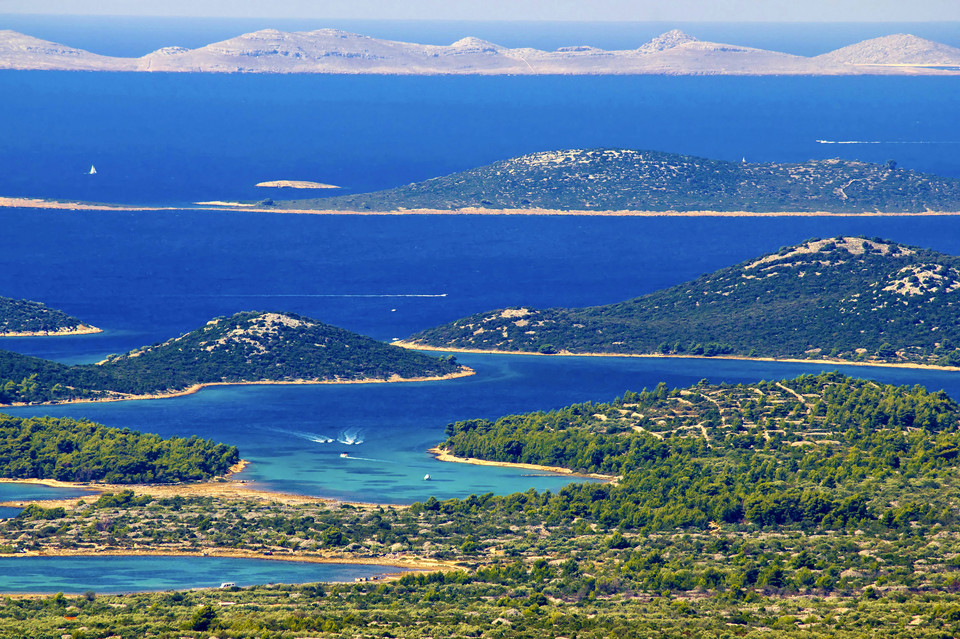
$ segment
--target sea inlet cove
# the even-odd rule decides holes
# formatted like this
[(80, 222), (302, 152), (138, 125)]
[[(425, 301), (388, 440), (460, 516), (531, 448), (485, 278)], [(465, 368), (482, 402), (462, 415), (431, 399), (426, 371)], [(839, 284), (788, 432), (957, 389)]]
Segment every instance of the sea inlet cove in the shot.
[(953, 637), (960, 632), (960, 384), (960, 34), (949, 24), (845, 24), (814, 34), (810, 25), (727, 26), (638, 23), (635, 33), (593, 22), (577, 32), (557, 24), (527, 33), (503, 23), (365, 23), (353, 31), (284, 22), (265, 30), (243, 22), (80, 20), (20, 16), (0, 30), (0, 120), (8, 122), (0, 154), (0, 636), (54, 638), (573, 637)]

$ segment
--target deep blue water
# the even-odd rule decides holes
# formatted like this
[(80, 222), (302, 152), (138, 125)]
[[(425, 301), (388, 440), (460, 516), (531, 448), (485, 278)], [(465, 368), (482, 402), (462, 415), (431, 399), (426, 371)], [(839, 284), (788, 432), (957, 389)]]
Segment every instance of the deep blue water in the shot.
[[(894, 158), (903, 167), (960, 178), (960, 95), (956, 78), (636, 77), (413, 77), (293, 75), (146, 74), (0, 71), (0, 121), (7, 123), (0, 152), (0, 194), (154, 204), (280, 197), (276, 189), (255, 188), (257, 182), (278, 179), (301, 179), (340, 185), (346, 193), (393, 187), (531, 152), (565, 148), (622, 147), (669, 151), (737, 161), (797, 161), (838, 156), (880, 162)], [(817, 140), (871, 142), (867, 144), (820, 144)], [(86, 175), (92, 164), (99, 173)]]
[[(248, 309), (294, 311), (385, 340), (474, 312), (510, 305), (589, 305), (615, 301), (658, 289), (814, 236), (865, 234), (960, 254), (960, 218), (547, 218), (391, 216), (373, 217), (197, 213), (78, 213), (0, 210), (0, 286), (8, 295), (40, 299), (107, 329), (102, 336), (3, 339), (4, 348), (70, 362), (89, 361), (175, 336), (220, 315)], [(252, 464), (242, 477), (267, 488), (355, 500), (400, 503), (422, 499), (562, 486), (568, 478), (528, 477), (526, 472), (436, 463), (424, 451), (442, 439), (444, 426), (453, 420), (559, 407), (577, 401), (607, 401), (626, 391), (654, 387), (660, 380), (679, 387), (707, 378), (717, 381), (747, 381), (787, 377), (822, 370), (822, 366), (698, 360), (460, 355), (460, 359), (477, 370), (476, 376), (447, 382), (360, 385), (219, 387), (186, 397), (161, 400), (10, 409), (16, 415), (54, 414), (89, 418), (111, 425), (170, 435), (196, 434), (235, 444)], [(956, 374), (848, 367), (848, 373), (904, 384), (922, 383), (960, 397)], [(343, 446), (350, 433), (364, 442)], [(441, 297), (397, 297), (393, 295), (445, 295)]]
[(233, 582), (240, 586), (270, 583), (302, 583), (352, 581), (358, 577), (367, 577), (402, 572), (401, 568), (376, 565), (328, 564), (255, 559), (200, 557), (154, 557), (107, 556), (103, 557), (28, 557), (0, 558), (0, 593), (80, 593), (91, 591), (102, 594), (158, 590), (178, 590), (219, 587), (223, 582)]
[[(337, 184), (352, 192), (395, 186), (529, 152), (568, 147), (636, 147), (747, 161), (793, 161), (838, 156), (875, 161), (896, 159), (903, 167), (960, 177), (960, 91), (952, 78), (386, 77), (0, 72), (0, 122), (7, 122), (0, 151), (0, 194), (176, 205), (197, 200), (275, 197), (252, 185), (266, 179), (305, 179)], [(622, 301), (815, 236), (864, 233), (960, 255), (960, 218), (635, 218), (361, 217), (199, 212), (89, 213), (0, 209), (0, 295), (40, 300), (106, 329), (102, 335), (67, 338), (6, 338), (0, 346), (65, 362), (88, 362), (187, 332), (216, 316), (247, 310), (293, 311), (385, 340), (483, 310), (507, 306), (578, 306)], [(746, 381), (820, 370), (815, 366), (688, 360), (537, 358), (462, 355), (478, 375), (452, 382), (392, 385), (216, 388), (188, 397), (156, 401), (11, 410), (15, 413), (72, 415), (167, 435), (197, 434), (237, 444), (253, 463), (244, 476), (264, 487), (352, 499), (387, 502), (561, 486), (565, 478), (528, 477), (514, 470), (439, 464), (424, 454), (450, 420), (558, 407), (574, 401), (603, 401), (662, 380), (681, 385), (702, 379)], [(217, 28), (246, 31), (235, 24), (152, 22), (118, 33), (122, 20), (85, 23), (38, 19), (49, 37), (82, 47), (109, 31), (102, 52), (117, 53), (136, 44), (152, 46), (172, 31), (206, 42)], [(811, 28), (747, 28), (738, 35), (714, 24), (709, 38), (767, 46), (758, 40), (779, 37), (787, 50), (829, 48), (892, 30), (894, 25)], [(521, 26), (487, 25), (475, 33), (503, 43), (530, 34), (536, 46), (560, 46), (575, 34), (556, 25), (524, 35)], [(372, 35), (430, 41), (448, 40), (461, 25), (392, 25)], [(960, 395), (949, 374), (850, 369), (888, 381), (921, 382)], [(598, 46), (622, 46), (628, 31), (609, 25), (583, 30)], [(354, 432), (363, 444), (318, 443)], [(944, 42), (958, 25), (927, 26)], [(664, 29), (646, 24), (641, 41)], [(817, 140), (860, 141), (855, 144), (821, 144)]]
[(476, 312), (513, 305), (578, 306), (615, 302), (686, 281), (703, 274), (809, 238), (861, 233), (960, 255), (960, 218), (643, 218), (426, 216), (316, 216), (240, 213), (165, 212), (157, 213), (85, 213), (0, 209), (0, 295), (41, 300), (107, 330), (103, 335), (63, 338), (6, 338), (0, 343), (21, 352), (68, 361), (97, 361), (105, 355), (160, 341), (193, 329), (213, 317), (249, 309), (293, 311), (384, 340), (406, 336), (418, 330)]

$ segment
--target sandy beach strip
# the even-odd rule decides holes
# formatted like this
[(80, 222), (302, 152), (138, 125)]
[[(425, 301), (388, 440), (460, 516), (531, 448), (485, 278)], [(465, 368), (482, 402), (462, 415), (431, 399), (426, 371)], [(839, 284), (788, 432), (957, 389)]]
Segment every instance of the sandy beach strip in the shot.
[(61, 201), (36, 198), (14, 197), (0, 197), (0, 208), (27, 208), (84, 211), (148, 211), (181, 210), (176, 207), (161, 207), (139, 206), (119, 204), (100, 204), (81, 202)]
[[(249, 212), (288, 214), (366, 216), (431, 215), (522, 216), (577, 216), (622, 217), (767, 217), (911, 217), (952, 216), (960, 215), (960, 211), (948, 212), (933, 211), (915, 212), (881, 212), (843, 213), (819, 211), (806, 212), (800, 211), (774, 211), (766, 212), (701, 210), (687, 211), (596, 210), (580, 209), (545, 209), (541, 208), (521, 209), (496, 209), (476, 207), (468, 207), (456, 209), (401, 209), (385, 211), (377, 211), (301, 209), (270, 208), (243, 208)], [(217, 210), (230, 210), (225, 207)]]
[(144, 556), (163, 557), (213, 557), (332, 564), (381, 565), (391, 568), (401, 568), (407, 571), (425, 572), (462, 570), (463, 568), (435, 560), (413, 556), (405, 556), (399, 553), (377, 557), (358, 557), (335, 553), (313, 554), (299, 553), (295, 551), (283, 552), (273, 551), (266, 556), (262, 551), (241, 549), (211, 547), (198, 550), (158, 550), (140, 547), (126, 548), (116, 548), (96, 547), (92, 549), (64, 549), (33, 551), (11, 554), (0, 554), (0, 557), (138, 557)]
[(613, 217), (873, 217), (928, 217), (960, 215), (960, 211), (889, 212), (867, 211), (856, 213), (817, 211), (715, 211), (711, 210), (677, 211), (563, 209), (530, 208), (518, 209), (498, 209), (479, 207), (465, 207), (456, 209), (402, 208), (382, 211), (358, 210), (288, 209), (258, 206), (254, 204), (222, 201), (196, 202), (198, 206), (156, 207), (119, 204), (97, 204), (81, 202), (67, 202), (35, 198), (13, 197), (0, 197), (0, 208), (26, 208), (94, 211), (178, 211), (189, 210), (228, 211), (287, 214), (370, 216), (425, 215), (486, 215), (509, 216), (590, 216)]
[(257, 205), (250, 203), (246, 203), (227, 201), (214, 200), (212, 201), (206, 201), (194, 202), (194, 204), (201, 206), (232, 207), (254, 207)]
[(45, 507), (72, 506), (79, 501), (87, 503), (95, 501), (103, 494), (130, 491), (139, 496), (146, 495), (158, 498), (187, 497), (207, 497), (275, 502), (293, 505), (308, 504), (349, 505), (360, 508), (378, 508), (381, 504), (347, 501), (326, 497), (320, 497), (260, 489), (245, 480), (230, 480), (231, 476), (241, 472), (250, 463), (246, 460), (241, 460), (224, 475), (203, 482), (172, 484), (115, 484), (100, 482), (72, 482), (53, 479), (19, 478), (0, 478), (0, 484), (27, 484), (90, 491), (87, 495), (64, 498), (17, 499), (0, 502), (0, 506), (11, 507), (23, 507), (32, 503), (41, 504)]
[(758, 362), (820, 364), (831, 364), (847, 366), (879, 367), (939, 371), (960, 371), (960, 367), (913, 363), (893, 363), (854, 361), (835, 359), (810, 359), (738, 356), (734, 355), (718, 355), (712, 356), (685, 354), (631, 353), (592, 353), (572, 352), (564, 350), (549, 354), (527, 351), (510, 351), (487, 349), (476, 349), (432, 346), (403, 340), (391, 341), (392, 345), (419, 351), (461, 353), (553, 357), (558, 356), (628, 358), (728, 360)]
[(616, 483), (620, 478), (616, 476), (591, 473), (578, 473), (568, 468), (524, 463), (493, 461), (474, 458), (457, 457), (441, 447), (434, 447), (427, 450), (437, 461), (446, 462), (462, 463), (474, 465), (514, 468), (566, 476), (598, 479), (608, 483)]
[(409, 378), (394, 376), (390, 378), (372, 378), (352, 380), (275, 380), (224, 382), (209, 382), (196, 384), (184, 389), (162, 393), (143, 394), (139, 395), (116, 393), (110, 396), (91, 398), (82, 398), (30, 404), (18, 403), (7, 404), (4, 406), (40, 406), (88, 403), (97, 403), (154, 399), (165, 399), (192, 395), (207, 387), (226, 386), (283, 385), (336, 385), (359, 384), (404, 383), (443, 381), (471, 376), (476, 373), (473, 369), (463, 366), (460, 371), (442, 376), (436, 376)]
[(255, 187), (278, 188), (311, 189), (340, 189), (341, 187), (335, 185), (310, 181), (296, 180), (274, 180), (257, 183)]
[(0, 332), (0, 337), (26, 337), (49, 336), (66, 336), (85, 335), (103, 333), (102, 329), (93, 326), (81, 324), (72, 329), (48, 331), (33, 331), (11, 332)]

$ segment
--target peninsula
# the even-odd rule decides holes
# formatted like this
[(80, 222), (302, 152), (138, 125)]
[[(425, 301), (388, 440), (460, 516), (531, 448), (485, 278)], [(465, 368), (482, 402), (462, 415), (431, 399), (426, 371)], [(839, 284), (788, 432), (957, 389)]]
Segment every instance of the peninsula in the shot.
[(553, 354), (649, 354), (796, 359), (960, 367), (960, 327), (955, 320), (960, 307), (960, 258), (878, 239), (839, 237), (812, 240), (711, 273), (689, 282), (619, 303), (585, 308), (510, 308), (484, 312), (415, 334), (401, 344), (422, 348)]
[(77, 335), (99, 333), (101, 329), (85, 324), (79, 319), (56, 309), (49, 308), (43, 303), (29, 300), (0, 297), (0, 337), (62, 335)]
[(473, 37), (465, 37), (449, 45), (430, 45), (384, 40), (333, 29), (298, 32), (265, 29), (194, 49), (169, 46), (137, 58), (104, 56), (8, 30), (0, 31), (0, 69), (224, 73), (302, 73), (430, 75), (621, 75), (638, 74), (681, 75), (960, 75), (960, 49), (907, 34), (897, 34), (871, 39), (818, 56), (807, 57), (737, 45), (702, 41), (675, 29), (627, 50), (606, 50), (588, 46), (566, 46), (550, 52), (527, 47), (508, 48)]
[(257, 383), (328, 383), (412, 381), (453, 378), (472, 374), (471, 370), (458, 364), (450, 357), (437, 358), (404, 350), (315, 320), (290, 313), (244, 312), (210, 321), (203, 327), (168, 341), (110, 357), (98, 364), (72, 366), (6, 351), (0, 351), (0, 404), (29, 404), (76, 401), (98, 401), (170, 396), (191, 393), (206, 385)]

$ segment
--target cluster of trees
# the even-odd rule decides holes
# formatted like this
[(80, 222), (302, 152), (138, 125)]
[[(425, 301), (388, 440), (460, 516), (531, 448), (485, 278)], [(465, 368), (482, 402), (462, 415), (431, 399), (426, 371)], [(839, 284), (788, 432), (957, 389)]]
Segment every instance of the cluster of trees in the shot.
[(567, 156), (566, 161), (541, 161), (537, 154), (510, 159), (475, 169), (383, 191), (310, 200), (282, 201), (274, 204), (287, 208), (322, 208), (328, 210), (454, 209), (467, 207), (506, 208), (540, 208), (566, 210), (727, 211), (824, 211), (858, 213), (886, 210), (899, 212), (932, 210), (953, 211), (960, 205), (960, 180), (927, 175), (896, 168), (896, 163), (874, 164), (852, 161), (810, 161), (800, 164), (768, 163), (748, 164), (651, 151), (593, 149), (559, 152)]
[[(666, 354), (766, 356), (770, 357), (864, 359), (893, 362), (908, 361), (954, 365), (960, 361), (960, 293), (954, 283), (960, 281), (960, 258), (922, 249), (903, 247), (877, 239), (863, 242), (863, 254), (851, 254), (842, 238), (822, 244), (815, 252), (788, 247), (775, 254), (716, 271), (686, 283), (620, 303), (585, 308), (532, 310), (522, 318), (498, 311), (482, 313), (418, 333), (410, 339), (430, 345), (514, 351), (547, 352), (661, 353)], [(891, 283), (914, 280), (909, 294)], [(921, 278), (910, 274), (914, 268), (931, 275)]]
[(178, 338), (109, 359), (101, 364), (71, 366), (0, 350), (0, 403), (34, 403), (118, 393), (139, 395), (184, 389), (198, 383), (303, 380), (325, 381), (430, 377), (448, 375), (462, 370), (453, 357), (438, 358), (399, 348), (311, 319), (285, 313), (286, 322), (265, 320), (268, 314), (248, 312), (220, 319)]
[(51, 332), (63, 329), (74, 329), (81, 325), (81, 321), (59, 310), (47, 308), (43, 303), (27, 300), (0, 297), (0, 335), (7, 333), (38, 332)]
[[(887, 507), (860, 493), (864, 481), (881, 478), (912, 478), (934, 474), (952, 465), (960, 450), (960, 407), (943, 392), (932, 393), (921, 387), (899, 387), (852, 379), (833, 372), (779, 383), (765, 382), (748, 386), (711, 386), (705, 383), (687, 391), (667, 390), (663, 384), (653, 391), (630, 392), (610, 404), (583, 403), (555, 411), (506, 416), (496, 420), (467, 420), (448, 425), (444, 448), (459, 456), (507, 462), (560, 466), (584, 472), (623, 475), (617, 486), (571, 485), (552, 497), (546, 512), (556, 521), (584, 517), (627, 529), (659, 530), (691, 526), (703, 529), (711, 522), (749, 522), (762, 526), (794, 524), (810, 527), (846, 528), (889, 519)], [(946, 523), (954, 520), (948, 508), (936, 514)]]
[(194, 437), (164, 439), (157, 435), (109, 427), (91, 422), (62, 418), (43, 417), (23, 418), (0, 414), (0, 477), (19, 479), (55, 479), (65, 481), (102, 481), (110, 483), (169, 483), (204, 479), (225, 473), (240, 460), (237, 448)]
[[(654, 637), (673, 639), (775, 635), (787, 639), (864, 639), (870, 637), (930, 639), (955, 636), (960, 630), (960, 597), (952, 593), (889, 593), (873, 589), (856, 596), (835, 598), (801, 597), (786, 599), (749, 593), (731, 598), (661, 596), (610, 598), (595, 578), (578, 579), (590, 586), (575, 605), (549, 597), (550, 586), (537, 579), (496, 583), (465, 579), (466, 572), (404, 577), (393, 583), (277, 585), (219, 591), (164, 592), (103, 595), (90, 591), (82, 594), (8, 599), (0, 611), (0, 635), (13, 637), (118, 636), (124, 639), (147, 636), (264, 638), (312, 636), (359, 636), (396, 639), (427, 637), (522, 637), (575, 636), (584, 639)], [(776, 582), (778, 572), (772, 567), (768, 576)]]

